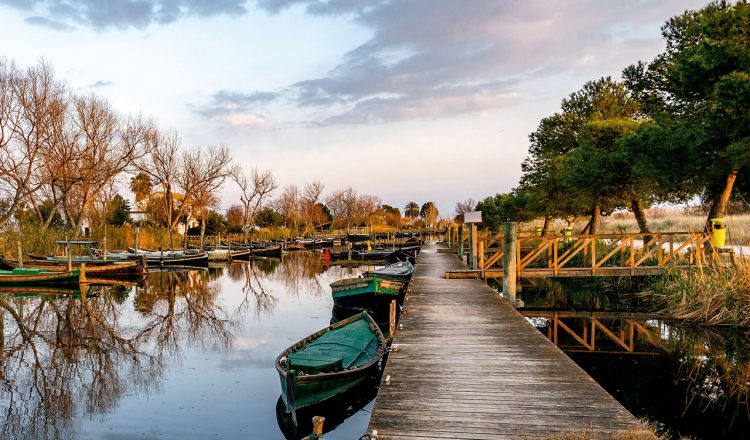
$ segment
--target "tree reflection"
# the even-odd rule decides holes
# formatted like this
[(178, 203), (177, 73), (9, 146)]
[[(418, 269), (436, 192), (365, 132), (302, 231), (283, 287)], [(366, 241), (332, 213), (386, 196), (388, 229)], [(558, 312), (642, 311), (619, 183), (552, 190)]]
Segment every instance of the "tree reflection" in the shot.
[(278, 300), (264, 285), (261, 279), (265, 278), (263, 270), (253, 260), (252, 262), (231, 265), (229, 269), (229, 277), (236, 281), (243, 281), (242, 291), (245, 296), (243, 300), (237, 308), (237, 312), (241, 314), (247, 311), (251, 303), (251, 294), (252, 296), (252, 301), (255, 307), (256, 316), (263, 314), (272, 316)]
[(122, 336), (128, 333), (120, 324), (120, 313), (113, 303), (102, 295), (83, 301), (75, 297), (46, 296), (31, 298), (0, 297), (3, 341), (1, 372), (3, 393), (1, 401), (5, 420), (0, 432), (2, 438), (66, 438), (71, 436), (72, 417), (77, 414), (92, 415), (104, 413), (112, 409), (124, 393), (152, 388), (163, 373), (163, 364), (160, 359), (144, 351), (137, 337)]
[(313, 296), (320, 296), (325, 292), (325, 288), (318, 280), (317, 276), (323, 272), (323, 268), (321, 256), (316, 252), (298, 252), (285, 255), (275, 273), (276, 278), (282, 281), (287, 291), (298, 297), (302, 291), (308, 292)]
[(230, 347), (234, 322), (229, 319), (217, 302), (220, 286), (219, 282), (209, 282), (209, 274), (205, 271), (152, 273), (145, 288), (134, 288), (135, 316), (128, 307), (123, 307), (123, 298), (130, 296), (122, 288), (92, 287), (83, 300), (80, 295), (47, 295), (19, 298), (8, 295), (0, 295), (0, 335), (2, 346), (0, 353), (0, 408), (3, 412), (3, 423), (0, 429), (0, 438), (75, 438), (74, 417), (89, 417), (110, 412), (125, 394), (147, 393), (159, 388), (167, 363), (180, 355), (184, 346), (196, 346), (223, 349)]
[(235, 324), (216, 302), (222, 285), (216, 281), (208, 282), (213, 276), (206, 271), (168, 271), (153, 274), (145, 287), (136, 289), (135, 300), (136, 308), (146, 319), (146, 323), (136, 336), (140, 339), (147, 340), (155, 344), (158, 356), (170, 355), (179, 357), (182, 344), (186, 341), (189, 345), (225, 349), (230, 347), (232, 336), (230, 329)]

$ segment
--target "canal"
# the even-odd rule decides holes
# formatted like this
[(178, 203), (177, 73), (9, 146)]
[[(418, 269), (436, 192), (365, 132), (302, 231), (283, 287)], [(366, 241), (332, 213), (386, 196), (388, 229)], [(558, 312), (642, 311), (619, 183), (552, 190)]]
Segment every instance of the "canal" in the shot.
[[(1, 438), (162, 439), (251, 438), (266, 439), (299, 438), (276, 407), (280, 396), (280, 385), (274, 362), (277, 355), (292, 343), (330, 324), (333, 304), (328, 284), (342, 278), (357, 276), (364, 267), (325, 267), (316, 253), (298, 253), (275, 259), (240, 262), (198, 270), (152, 272), (142, 286), (92, 287), (84, 303), (79, 297), (8, 293), (0, 296), (3, 343), (0, 384)], [(374, 395), (373, 385), (355, 401), (340, 403), (327, 418), (327, 439), (356, 439), (366, 431)]]

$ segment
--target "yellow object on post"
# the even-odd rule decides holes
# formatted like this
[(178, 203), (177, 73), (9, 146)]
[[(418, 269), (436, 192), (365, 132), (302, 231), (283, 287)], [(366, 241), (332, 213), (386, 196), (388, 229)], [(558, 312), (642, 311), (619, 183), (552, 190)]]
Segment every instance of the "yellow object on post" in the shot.
[(710, 218), (711, 232), (711, 245), (715, 248), (721, 248), (725, 246), (726, 240), (726, 222), (724, 218)]
[(535, 228), (535, 232), (536, 236), (542, 236), (543, 228), (540, 226), (536, 226)]

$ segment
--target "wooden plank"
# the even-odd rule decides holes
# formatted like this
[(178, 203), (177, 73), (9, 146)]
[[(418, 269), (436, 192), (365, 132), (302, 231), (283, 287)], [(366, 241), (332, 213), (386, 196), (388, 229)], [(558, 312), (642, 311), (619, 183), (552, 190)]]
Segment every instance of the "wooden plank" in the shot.
[(455, 255), (438, 252), (439, 247), (431, 242), (419, 255), (411, 287), (406, 298), (392, 352), (389, 356), (368, 429), (378, 431), (378, 439), (486, 439), (536, 437), (567, 431), (583, 431), (589, 426), (600, 432), (615, 432), (637, 426), (636, 419), (497, 293), (481, 281), (472, 279), (447, 279), (451, 273), (471, 276), (482, 271), (468, 271)]

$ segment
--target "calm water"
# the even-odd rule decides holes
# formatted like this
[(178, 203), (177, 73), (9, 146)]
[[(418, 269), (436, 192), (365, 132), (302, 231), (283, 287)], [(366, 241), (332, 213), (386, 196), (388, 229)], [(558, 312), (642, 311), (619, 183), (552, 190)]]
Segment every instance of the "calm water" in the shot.
[[(276, 411), (281, 388), (274, 364), (277, 354), (294, 342), (330, 324), (332, 307), (329, 282), (358, 275), (363, 268), (324, 267), (315, 254), (299, 253), (277, 260), (242, 262), (201, 271), (152, 272), (143, 287), (95, 287), (85, 303), (78, 298), (1, 296), (3, 348), (0, 382), (0, 404), (2, 427), (0, 438), (164, 439), (233, 438), (284, 439)], [(339, 414), (328, 417), (327, 428), (340, 423), (326, 438), (354, 440), (366, 431), (375, 394), (366, 389), (357, 402), (341, 402)]]
[[(625, 314), (616, 313), (607, 318), (599, 319), (593, 353), (558, 325), (558, 345), (578, 364), (635, 416), (647, 420), (674, 439), (684, 436), (697, 440), (732, 439), (750, 439), (750, 331), (732, 328), (715, 328), (695, 326), (680, 322), (655, 319), (631, 319)], [(637, 299), (627, 293), (613, 293), (618, 286), (595, 281), (567, 281), (538, 289), (530, 288), (522, 293), (527, 306), (573, 310), (610, 310), (626, 308), (630, 311), (642, 311)], [(590, 339), (591, 319), (579, 312), (561, 321), (581, 338), (586, 327)], [(541, 317), (528, 318), (545, 335), (554, 335), (553, 320)], [(634, 328), (632, 353), (628, 353), (612, 336), (630, 344), (630, 327)], [(607, 328), (612, 335), (606, 334), (599, 325)], [(629, 283), (626, 279), (614, 283)]]

